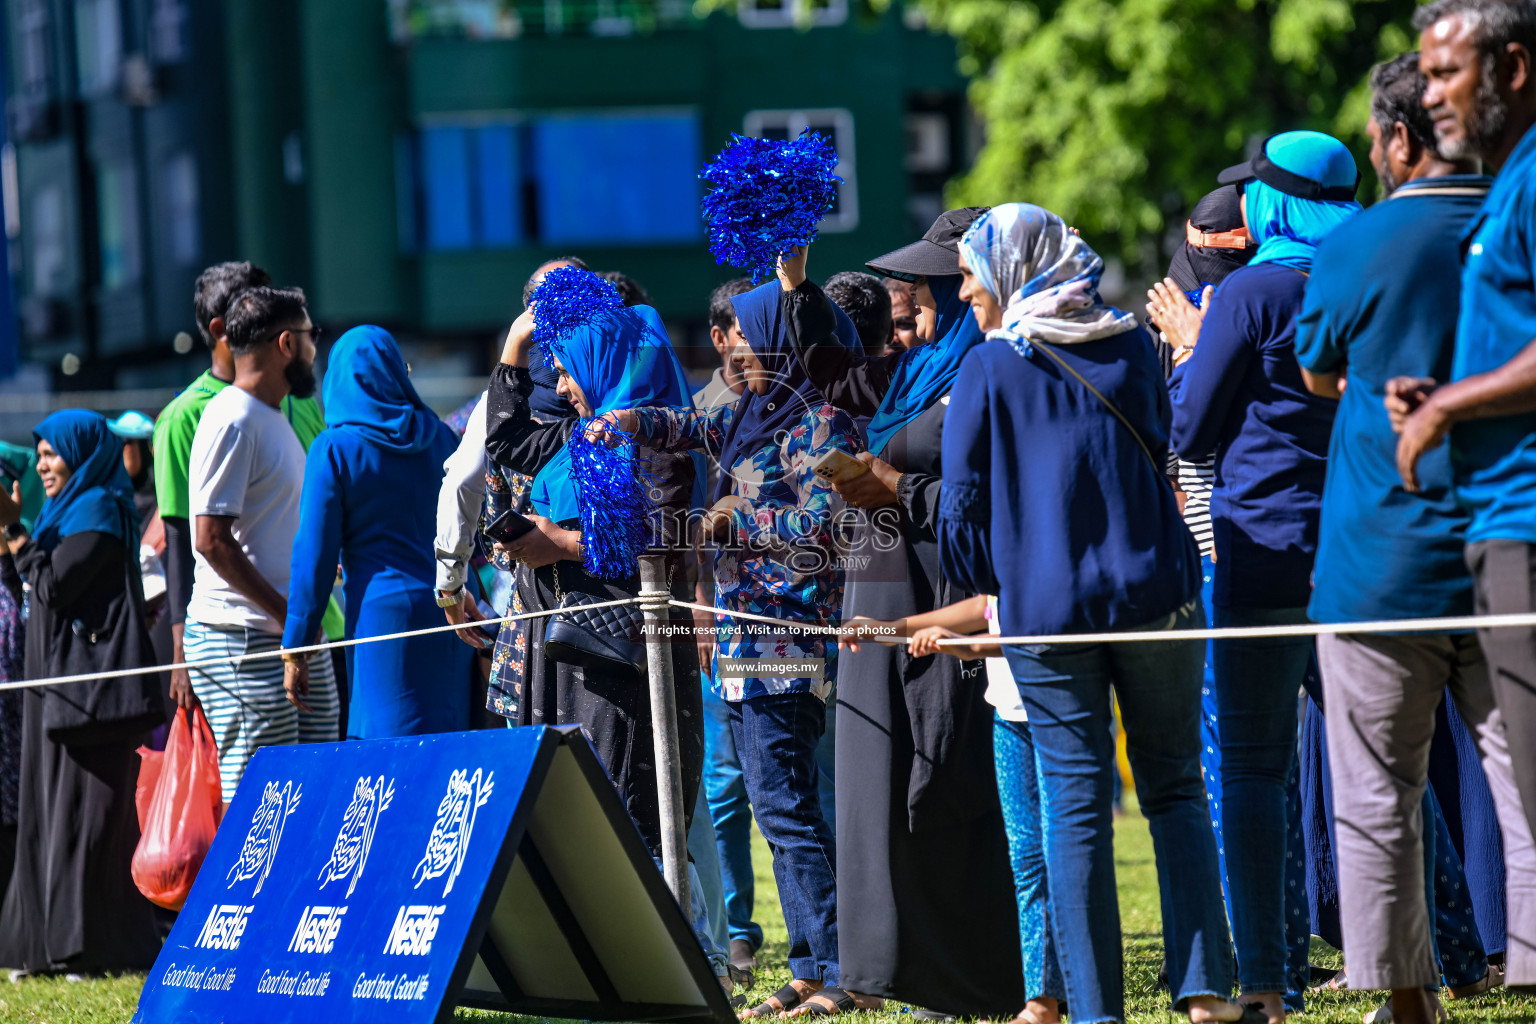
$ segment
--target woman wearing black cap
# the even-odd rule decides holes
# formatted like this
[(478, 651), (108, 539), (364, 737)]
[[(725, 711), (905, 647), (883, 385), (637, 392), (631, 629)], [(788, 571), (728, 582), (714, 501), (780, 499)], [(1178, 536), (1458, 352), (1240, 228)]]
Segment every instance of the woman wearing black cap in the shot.
[[(1168, 374), (1193, 353), (1203, 313), (1213, 292), (1232, 272), (1246, 265), (1257, 251), (1243, 219), (1239, 193), (1231, 187), (1221, 187), (1199, 200), (1186, 223), (1186, 237), (1172, 256), (1167, 277), (1149, 290), (1147, 310), (1152, 326), (1161, 333), (1159, 347)], [(1202, 564), (1202, 601), (1210, 618), (1214, 544), (1209, 500), (1215, 479), (1215, 454), (1193, 461), (1175, 456), (1169, 473), (1176, 478), (1176, 489), (1184, 495), (1182, 514), (1200, 549)], [(1208, 645), (1202, 694), (1202, 766), (1219, 853), (1223, 848), (1219, 808), (1221, 796), (1213, 664)]]
[[(931, 655), (913, 660), (904, 647), (850, 643), (838, 666), (837, 771), (838, 912), (841, 988), (849, 993), (887, 997), (956, 1015), (1013, 1014), (1025, 1001), (1013, 880), (993, 768), (992, 709), (985, 701), (981, 662)], [(851, 538), (845, 618), (893, 623), (969, 596), (948, 586), (940, 575), (936, 532), (942, 428), (952, 382), (966, 353), (985, 339), (959, 294), (958, 239), (985, 208), (970, 208), (944, 213), (922, 240), (868, 263), (877, 274), (913, 281), (917, 302), (936, 314), (935, 339), (912, 350), (871, 358), (855, 355), (835, 341), (831, 306), (817, 285), (805, 279), (804, 253), (782, 265), (783, 300), (793, 343), (809, 376), (832, 403), (857, 416), (870, 416), (869, 451), (858, 456), (869, 469), (833, 485), (861, 513)], [(825, 993), (810, 1000), (817, 1011), (832, 1012), (873, 1004), (874, 1000)]]

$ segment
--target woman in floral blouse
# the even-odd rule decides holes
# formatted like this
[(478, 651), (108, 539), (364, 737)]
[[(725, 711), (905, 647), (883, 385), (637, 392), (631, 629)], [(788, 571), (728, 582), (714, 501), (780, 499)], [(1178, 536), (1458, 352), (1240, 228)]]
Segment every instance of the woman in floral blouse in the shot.
[[(645, 408), (610, 414), (610, 420), (645, 446), (663, 450), (704, 449), (722, 468), (713, 506), (703, 517), (701, 534), (718, 545), (715, 566), (717, 608), (830, 627), (840, 621), (844, 578), (837, 527), (845, 503), (811, 467), (834, 448), (852, 456), (861, 447), (852, 417), (826, 403), (794, 358), (781, 310), (780, 287), (776, 280), (733, 299), (744, 344), (731, 353), (748, 386), (736, 405), (709, 410)], [(790, 942), (789, 964), (794, 980), (747, 1015), (762, 1016), (791, 1008), (820, 989), (834, 995), (839, 980), (835, 885), (835, 843), (820, 806), (815, 749), (823, 731), (837, 658), (835, 637), (717, 614), (714, 686), (731, 707), (731, 723), (755, 819), (775, 854), (774, 868)], [(853, 324), (839, 311), (838, 336), (850, 347), (858, 344)]]

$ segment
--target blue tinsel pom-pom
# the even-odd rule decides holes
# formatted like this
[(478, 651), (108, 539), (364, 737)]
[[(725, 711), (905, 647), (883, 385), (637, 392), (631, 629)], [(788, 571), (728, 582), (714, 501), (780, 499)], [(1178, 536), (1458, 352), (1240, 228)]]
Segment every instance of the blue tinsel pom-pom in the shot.
[(827, 138), (806, 128), (794, 141), (765, 140), (737, 135), (699, 174), (709, 187), (701, 202), (711, 251), (719, 264), (730, 264), (750, 271), (755, 281), (774, 272), (779, 257), (795, 246), (811, 244), (817, 236), (817, 225), (836, 200), (839, 177), (833, 173), (839, 158)]
[(546, 368), (553, 369), (553, 359), (562, 347), (563, 340), (574, 330), (588, 323), (596, 316), (605, 311), (623, 308), (623, 300), (616, 286), (592, 271), (566, 265), (549, 271), (532, 294), (530, 301), (535, 310), (535, 324), (533, 338), (542, 351)]
[(602, 441), (588, 440), (586, 428), (592, 419), (580, 419), (567, 445), (579, 500), (584, 566), (589, 574), (604, 579), (624, 579), (637, 572), (639, 555), (647, 548), (652, 508), (636, 458), (636, 445), (628, 438), (612, 448)]

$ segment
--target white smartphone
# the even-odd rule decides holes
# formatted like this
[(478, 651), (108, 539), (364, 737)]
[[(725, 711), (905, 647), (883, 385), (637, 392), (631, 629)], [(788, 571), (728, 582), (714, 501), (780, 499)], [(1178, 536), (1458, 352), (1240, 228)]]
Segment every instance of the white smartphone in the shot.
[(845, 483), (869, 471), (869, 466), (841, 450), (833, 449), (827, 453), (813, 465), (812, 469), (815, 474), (833, 483)]

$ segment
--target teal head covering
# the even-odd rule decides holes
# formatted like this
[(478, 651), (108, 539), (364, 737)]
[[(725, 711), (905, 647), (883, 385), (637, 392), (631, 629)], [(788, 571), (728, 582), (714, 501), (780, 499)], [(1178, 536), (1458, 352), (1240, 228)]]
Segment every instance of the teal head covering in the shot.
[(395, 339), (381, 327), (366, 325), (350, 329), (338, 339), (328, 355), (322, 390), (326, 427), (359, 435), (379, 447), (410, 455), (425, 450), (437, 436), (440, 420), (419, 397), (410, 380), (408, 369)]
[(72, 472), (59, 494), (44, 501), (31, 536), (45, 550), (52, 550), (63, 537), (82, 532), (110, 532), (126, 545), (133, 536), (136, 517), (132, 500), (132, 486), (122, 462), (122, 442), (109, 430), (108, 421), (99, 413), (83, 410), (63, 410), (46, 417), (33, 431), (36, 440), (49, 442)]
[[(586, 419), (577, 422), (567, 445), (534, 477), (531, 499), (536, 512), (557, 522), (580, 518), (588, 572), (608, 578), (622, 577), (634, 572), (634, 559), (644, 547), (648, 513), (652, 511), (641, 487), (634, 444), (628, 441), (614, 448), (585, 439)], [(566, 331), (551, 346), (555, 356), (581, 390), (596, 417), (612, 411), (649, 406), (692, 409), (686, 377), (657, 312), (647, 305), (597, 311), (585, 322)]]
[(1362, 210), (1354, 198), (1359, 179), (1358, 168), (1345, 144), (1324, 133), (1296, 130), (1271, 137), (1252, 160), (1223, 171), (1217, 180), (1224, 184), (1239, 183), (1246, 201), (1246, 222), (1258, 250), (1249, 265), (1271, 262), (1309, 272), (1317, 245), (1338, 226)]
[(13, 481), (20, 483), (21, 497), (21, 524), (31, 533), (36, 518), (42, 507), (45, 497), (41, 481), (36, 472), (37, 460), (35, 449), (0, 441), (0, 484), (9, 496), (12, 492)]
[(928, 276), (928, 285), (937, 306), (935, 336), (933, 341), (907, 351), (897, 363), (888, 390), (867, 426), (869, 452), (878, 456), (898, 431), (948, 393), (966, 353), (985, 339), (967, 302), (959, 298), (960, 275)]

